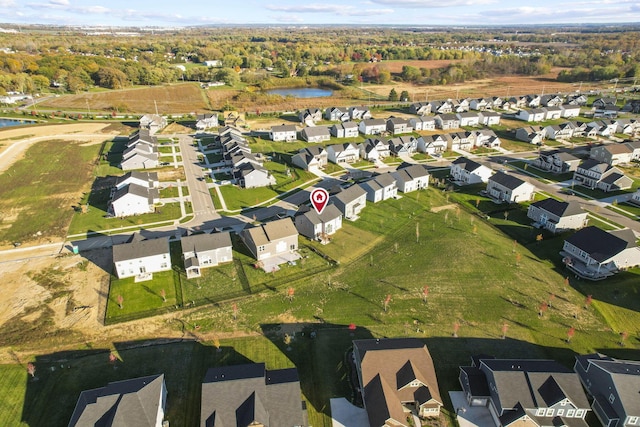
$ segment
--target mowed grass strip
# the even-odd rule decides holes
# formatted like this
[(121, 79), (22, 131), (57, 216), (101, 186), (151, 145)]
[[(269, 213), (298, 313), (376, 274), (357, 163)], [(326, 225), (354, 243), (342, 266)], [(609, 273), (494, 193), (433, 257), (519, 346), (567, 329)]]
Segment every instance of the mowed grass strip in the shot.
[(27, 387), (30, 380), (26, 370), (26, 366), (14, 365), (0, 365), (0, 425), (7, 426), (28, 426), (22, 420), (24, 401)]
[[(80, 202), (80, 193), (90, 181), (95, 160), (100, 150), (101, 144), (86, 145), (66, 140), (40, 141), (28, 149), (23, 159), (16, 162), (10, 168), (0, 175), (0, 243), (23, 242), (39, 239), (64, 238), (73, 214), (73, 207)], [(39, 232), (41, 236), (33, 236)]]

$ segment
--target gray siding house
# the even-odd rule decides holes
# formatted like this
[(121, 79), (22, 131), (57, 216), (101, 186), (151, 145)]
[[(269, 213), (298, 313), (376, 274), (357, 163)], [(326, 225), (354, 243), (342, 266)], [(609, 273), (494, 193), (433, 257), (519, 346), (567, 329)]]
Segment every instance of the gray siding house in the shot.
[(357, 220), (362, 209), (366, 206), (367, 192), (359, 185), (355, 184), (348, 188), (344, 189), (330, 197), (330, 201), (332, 201), (341, 212), (346, 219), (353, 220)]
[(584, 211), (577, 202), (563, 202), (552, 198), (548, 198), (533, 203), (529, 206), (527, 216), (534, 221), (534, 226), (546, 229), (554, 233), (560, 233), (568, 230), (584, 228), (587, 224), (587, 218), (588, 212)]
[(232, 244), (229, 232), (222, 232), (220, 233), (191, 235), (181, 239), (181, 243), (182, 251), (187, 278), (201, 277), (201, 269), (216, 266), (220, 264), (232, 261)]

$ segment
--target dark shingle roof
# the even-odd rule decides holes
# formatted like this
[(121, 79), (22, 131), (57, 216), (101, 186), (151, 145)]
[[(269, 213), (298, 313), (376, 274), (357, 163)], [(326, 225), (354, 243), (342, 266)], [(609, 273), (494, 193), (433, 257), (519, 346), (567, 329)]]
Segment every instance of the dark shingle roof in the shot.
[(482, 165), (472, 160), (465, 157), (459, 157), (459, 158), (453, 161), (452, 164), (455, 165), (459, 165), (463, 166), (463, 169), (468, 171), (471, 172), (481, 167)]
[(84, 426), (107, 427), (115, 426), (128, 427), (155, 427), (164, 379), (164, 374), (144, 377), (109, 383), (106, 387), (85, 391), (81, 393), (69, 423), (69, 427)]
[(579, 204), (575, 202), (564, 202), (551, 198), (546, 199), (542, 200), (532, 203), (532, 205), (538, 208), (549, 212), (560, 217), (570, 216), (584, 213)]
[[(613, 234), (594, 226), (589, 226), (578, 231), (566, 239), (567, 242), (589, 254), (589, 256), (599, 262), (606, 260), (619, 253), (625, 249), (631, 246), (631, 243)], [(634, 241), (633, 246), (636, 246)]]
[(510, 174), (507, 174), (503, 172), (498, 172), (488, 179), (507, 188), (512, 190), (517, 188), (526, 182)]
[(169, 254), (169, 243), (167, 238), (158, 238), (160, 239), (140, 240), (134, 239), (129, 243), (120, 244), (112, 246), (113, 256), (113, 261), (117, 262), (129, 260), (163, 254)]
[(186, 252), (203, 252), (232, 246), (229, 232), (220, 232), (222, 233), (204, 234), (200, 234), (184, 237), (181, 240), (181, 245), (183, 253)]

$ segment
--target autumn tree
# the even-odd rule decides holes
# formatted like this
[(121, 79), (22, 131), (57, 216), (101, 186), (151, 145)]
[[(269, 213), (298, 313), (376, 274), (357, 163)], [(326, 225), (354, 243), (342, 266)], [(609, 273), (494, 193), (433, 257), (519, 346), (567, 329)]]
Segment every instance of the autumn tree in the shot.
[(620, 333), (620, 345), (624, 347), (625, 346), (625, 342), (628, 337), (628, 332), (624, 331)]
[(123, 308), (124, 297), (120, 294), (118, 295), (117, 296), (117, 302), (119, 306), (120, 309), (124, 309)]
[(287, 298), (288, 298), (291, 303), (294, 297), (295, 291), (293, 287), (289, 287), (287, 291)]
[(392, 295), (388, 294), (385, 299), (383, 303), (383, 307), (385, 312), (387, 311), (389, 304), (391, 300), (391, 296)]
[(593, 299), (591, 294), (590, 294), (586, 296), (584, 304), (584, 308), (587, 309), (589, 308), (592, 303)]
[(35, 366), (32, 362), (28, 362), (30, 363), (27, 363), (27, 371), (29, 375), (33, 378), (35, 378), (36, 367)]
[(234, 302), (232, 305), (232, 313), (234, 321), (238, 320), (237, 319), (238, 312), (238, 308), (237, 303)]
[(508, 331), (509, 326), (508, 323), (504, 322), (501, 329), (502, 333), (502, 334), (501, 338), (504, 339), (506, 338), (506, 335)]
[(456, 320), (453, 325), (453, 332), (452, 336), (457, 338), (458, 336), (458, 332), (460, 327), (460, 323)]
[(163, 302), (167, 302), (166, 296), (166, 292), (165, 289), (161, 289), (160, 293), (161, 299), (162, 297)]
[(548, 308), (548, 306), (547, 302), (542, 302), (539, 307), (539, 317), (543, 317), (546, 312)]
[(566, 340), (568, 344), (569, 342), (570, 344), (571, 340), (575, 334), (575, 328), (571, 326), (567, 332), (567, 338)]
[(429, 293), (429, 286), (424, 286), (422, 292), (422, 297), (424, 304), (425, 302), (426, 304)]

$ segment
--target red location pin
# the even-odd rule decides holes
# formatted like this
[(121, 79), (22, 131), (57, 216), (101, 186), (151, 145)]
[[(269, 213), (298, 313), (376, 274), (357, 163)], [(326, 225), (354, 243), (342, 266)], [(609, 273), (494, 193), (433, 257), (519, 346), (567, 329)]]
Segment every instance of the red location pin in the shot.
[(310, 201), (319, 216), (322, 213), (328, 202), (329, 198), (329, 194), (326, 189), (320, 188), (316, 188), (311, 192), (310, 197)]

